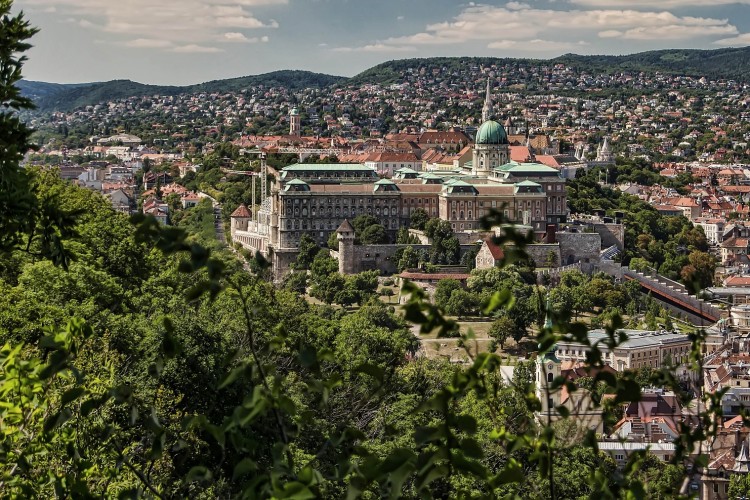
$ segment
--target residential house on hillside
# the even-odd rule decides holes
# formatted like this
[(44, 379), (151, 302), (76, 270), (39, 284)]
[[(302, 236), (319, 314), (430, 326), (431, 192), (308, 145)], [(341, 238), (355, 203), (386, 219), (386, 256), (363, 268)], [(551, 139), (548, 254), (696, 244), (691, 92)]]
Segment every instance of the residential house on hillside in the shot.
[(169, 223), (169, 206), (161, 200), (151, 196), (144, 201), (143, 208), (143, 213), (146, 215), (152, 215), (159, 223), (166, 225)]
[(750, 249), (750, 239), (746, 237), (731, 237), (720, 244), (721, 260), (724, 265), (737, 264), (748, 264), (748, 252)]
[(132, 200), (129, 195), (121, 189), (117, 189), (105, 195), (110, 201), (114, 209), (119, 212), (130, 214), (132, 210), (133, 206)]

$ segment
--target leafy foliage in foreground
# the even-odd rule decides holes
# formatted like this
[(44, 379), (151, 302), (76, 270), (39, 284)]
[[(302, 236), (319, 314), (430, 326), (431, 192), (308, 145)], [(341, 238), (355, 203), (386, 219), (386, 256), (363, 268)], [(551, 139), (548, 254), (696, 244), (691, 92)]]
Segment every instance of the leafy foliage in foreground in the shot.
[[(0, 354), (0, 390), (3, 396), (0, 480), (4, 491), (26, 496), (87, 495), (296, 498), (331, 497), (460, 497), (596, 498), (645, 497), (657, 486), (674, 497), (678, 480), (652, 483), (650, 477), (674, 478), (663, 464), (635, 454), (625, 471), (617, 472), (613, 462), (596, 449), (594, 434), (573, 446), (557, 423), (533, 417), (540, 406), (533, 390), (533, 366), (518, 365), (515, 385), (507, 386), (499, 375), (499, 357), (481, 353), (468, 368), (413, 357), (418, 345), (403, 320), (374, 299), (355, 312), (312, 306), (297, 295), (244, 272), (233, 259), (200, 246), (180, 228), (162, 227), (152, 219), (137, 218), (135, 231), (94, 194), (47, 177), (48, 189), (58, 190), (65, 205), (88, 207), (76, 230), (83, 237), (71, 243), (80, 257), (67, 272), (25, 254), (16, 271), (14, 285), (5, 281), (0, 335), (6, 344)], [(407, 284), (402, 292), (411, 296), (404, 308), (405, 319), (427, 330), (453, 336), (457, 327), (416, 288)], [(585, 339), (585, 327), (556, 315), (553, 329), (541, 328), (537, 338), (542, 355), (561, 338)], [(612, 378), (602, 371), (592, 378), (623, 403), (641, 395), (633, 374)], [(115, 274), (118, 268), (97, 256), (98, 238), (120, 243), (106, 252), (114, 263), (132, 256), (132, 272)], [(514, 300), (505, 288), (494, 292), (486, 305), (487, 313), (508, 309)], [(683, 429), (684, 450), (711, 431), (713, 419), (707, 417), (702, 430)], [(577, 390), (571, 383), (556, 379), (544, 391)], [(611, 346), (619, 342), (616, 319), (609, 329)], [(680, 389), (667, 371), (653, 376)], [(11, 304), (28, 303), (26, 315), (18, 315)], [(592, 347), (592, 366), (601, 366), (600, 351)], [(517, 248), (522, 248), (526, 237), (508, 234)], [(64, 280), (65, 286), (46, 288), (43, 284)], [(94, 276), (101, 289), (88, 294)], [(46, 309), (31, 313), (44, 302)]]
[[(633, 454), (622, 472), (598, 450), (591, 431), (576, 445), (549, 413), (533, 417), (541, 407), (533, 386), (546, 398), (557, 391), (579, 389), (561, 376), (547, 383), (546, 373), (535, 382), (529, 365), (516, 366), (513, 387), (503, 384), (497, 355), (482, 353), (466, 368), (414, 357), (419, 344), (403, 319), (426, 331), (451, 336), (458, 327), (414, 285), (406, 284), (402, 292), (409, 296), (401, 318), (374, 299), (354, 313), (307, 304), (297, 293), (279, 290), (262, 277), (266, 262), (256, 256), (253, 276), (245, 272), (234, 258), (205, 247), (181, 228), (160, 226), (153, 218), (133, 217), (134, 229), (98, 195), (66, 184), (48, 173), (19, 170), (19, 154), (27, 148), (28, 133), (9, 112), (1, 116), (0, 135), (8, 145), (0, 156), (0, 185), (14, 210), (0, 210), (3, 258), (0, 277), (0, 489), (8, 497), (58, 497), (323, 498), (354, 497), (461, 498), (631, 498), (678, 497), (679, 467), (697, 444), (716, 433), (719, 394), (702, 397), (706, 410), (698, 414), (699, 427), (683, 425), (670, 467), (642, 454)], [(0, 75), (11, 110), (25, 106), (14, 89), (23, 59), (12, 59), (33, 32), (21, 17), (9, 18), (10, 1), (0, 0), (2, 21), (0, 58), (10, 70)], [(614, 376), (604, 370), (600, 345), (589, 346), (590, 386), (605, 388), (615, 405), (640, 399), (640, 384), (633, 372)], [(588, 344), (585, 326), (548, 310), (551, 321), (538, 330), (539, 356), (546, 356), (562, 338)], [(496, 243), (515, 245), (506, 251), (508, 261), (521, 258), (529, 238), (509, 230)], [(495, 291), (484, 308), (485, 315), (511, 308), (515, 299), (508, 288)], [(688, 399), (669, 369), (654, 372), (650, 382), (675, 389), (684, 403)], [(618, 315), (613, 315), (605, 344), (610, 350), (624, 340)], [(700, 373), (702, 335), (694, 334), (690, 368)], [(186, 226), (200, 228), (197, 238), (206, 238), (201, 206)], [(330, 261), (315, 256), (311, 271), (330, 268)], [(508, 222), (495, 215), (484, 221), (489, 228)], [(567, 424), (570, 411), (562, 406), (555, 409)], [(23, 199), (32, 210), (18, 210)]]

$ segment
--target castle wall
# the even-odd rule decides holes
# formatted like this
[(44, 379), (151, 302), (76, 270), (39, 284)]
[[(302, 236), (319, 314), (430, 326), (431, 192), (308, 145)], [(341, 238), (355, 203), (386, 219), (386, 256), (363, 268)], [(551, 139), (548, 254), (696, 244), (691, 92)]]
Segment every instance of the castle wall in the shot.
[[(526, 246), (524, 249), (529, 256), (533, 261), (536, 267), (556, 267), (560, 265), (560, 260), (561, 252), (560, 245), (556, 243), (552, 244), (534, 244)], [(552, 266), (549, 265), (548, 261), (551, 251), (554, 256), (554, 262)]]
[[(352, 262), (352, 274), (370, 270), (378, 270), (383, 274), (387, 275), (396, 273), (398, 262), (393, 259), (398, 249), (411, 246), (417, 251), (423, 250), (428, 251), (431, 249), (431, 245), (385, 244), (383, 245), (354, 245), (350, 247), (353, 257), (350, 262)], [(461, 245), (461, 255), (473, 249), (475, 245)], [(341, 259), (341, 251), (337, 252), (331, 252), (333, 256)]]
[(625, 226), (622, 224), (618, 224), (594, 223), (593, 228), (601, 237), (601, 244), (602, 248), (608, 248), (614, 245), (616, 245), (618, 249), (623, 250), (624, 248), (624, 240)]
[(289, 271), (291, 266), (296, 261), (299, 251), (296, 249), (288, 250), (286, 249), (282, 250), (274, 250), (269, 258), (272, 264), (273, 275), (275, 280), (280, 280)]
[(597, 233), (577, 233), (557, 232), (556, 238), (560, 245), (561, 252), (561, 258), (560, 265), (565, 265), (572, 264), (576, 262), (591, 263), (599, 261), (602, 247), (602, 237)]

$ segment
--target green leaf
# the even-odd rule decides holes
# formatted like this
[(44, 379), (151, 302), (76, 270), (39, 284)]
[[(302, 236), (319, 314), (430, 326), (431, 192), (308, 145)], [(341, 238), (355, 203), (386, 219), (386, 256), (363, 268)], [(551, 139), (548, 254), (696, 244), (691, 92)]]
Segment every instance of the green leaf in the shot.
[(244, 458), (235, 465), (233, 472), (233, 480), (236, 480), (248, 474), (257, 470), (258, 468), (257, 464), (252, 460), (248, 458)]
[(166, 443), (166, 433), (162, 431), (152, 440), (152, 445), (151, 449), (149, 453), (149, 457), (152, 461), (162, 456)]
[(471, 438), (467, 438), (462, 440), (460, 445), (461, 449), (467, 457), (477, 459), (481, 459), (484, 457), (484, 453), (480, 445), (475, 439)]
[(87, 400), (82, 403), (80, 408), (80, 412), (82, 416), (86, 417), (90, 415), (93, 411), (99, 408), (109, 400), (110, 396), (108, 393), (104, 395), (99, 397), (95, 397)]
[(145, 419), (145, 424), (148, 429), (155, 432), (161, 431), (162, 427), (159, 421), (156, 411), (155, 407), (151, 407), (149, 416)]
[(69, 420), (72, 416), (72, 412), (68, 408), (64, 408), (50, 416), (45, 422), (43, 428), (44, 432), (48, 433), (60, 426)]
[(313, 348), (309, 347), (305, 347), (300, 350), (298, 357), (300, 361), (301, 365), (306, 368), (312, 368), (318, 366), (317, 351)]
[(171, 359), (177, 356), (181, 350), (181, 346), (182, 347), (170, 329), (168, 329), (163, 339), (161, 346), (161, 351), (165, 358)]
[(510, 458), (501, 472), (491, 479), (491, 484), (496, 487), (505, 484), (522, 482), (524, 479), (524, 473), (522, 467), (516, 459)]
[(233, 383), (238, 378), (246, 372), (247, 365), (243, 364), (235, 368), (230, 371), (221, 382), (218, 387), (218, 389), (222, 389)]
[(392, 472), (406, 465), (411, 465), (416, 463), (416, 455), (412, 450), (405, 448), (397, 448), (391, 452), (379, 467), (380, 473), (387, 474)]
[(480, 478), (484, 478), (487, 474), (487, 469), (478, 462), (471, 460), (469, 460), (460, 455), (453, 455), (453, 465), (457, 470), (461, 470), (468, 473), (472, 474)]
[(136, 488), (132, 488), (121, 491), (118, 495), (118, 499), (121, 500), (133, 499), (137, 499), (141, 497), (141, 493), (140, 489)]
[(382, 368), (369, 363), (364, 364), (360, 365), (353, 370), (357, 373), (363, 373), (369, 375), (375, 379), (379, 382), (382, 382), (384, 373)]
[(414, 438), (415, 442), (419, 445), (423, 445), (434, 440), (438, 438), (440, 434), (439, 429), (432, 427), (418, 427), (414, 433)]
[(203, 466), (196, 466), (191, 468), (186, 477), (185, 480), (186, 483), (195, 482), (203, 482), (211, 480), (213, 476), (211, 472), (207, 467)]
[(491, 297), (487, 305), (482, 312), (486, 315), (489, 315), (498, 309), (502, 307), (509, 310), (515, 302), (515, 298), (509, 289), (503, 289), (503, 290), (495, 292)]
[(292, 500), (309, 500), (317, 498), (315, 494), (305, 485), (295, 481), (284, 484), (283, 491), (274, 495), (278, 498)]
[(456, 427), (463, 431), (468, 433), (473, 434), (477, 432), (477, 424), (476, 420), (473, 416), (464, 414), (465, 415), (459, 415), (455, 417), (455, 423)]
[(84, 388), (80, 387), (76, 387), (71, 389), (70, 389), (64, 393), (61, 399), (61, 406), (64, 406), (73, 401), (77, 399), (86, 392)]

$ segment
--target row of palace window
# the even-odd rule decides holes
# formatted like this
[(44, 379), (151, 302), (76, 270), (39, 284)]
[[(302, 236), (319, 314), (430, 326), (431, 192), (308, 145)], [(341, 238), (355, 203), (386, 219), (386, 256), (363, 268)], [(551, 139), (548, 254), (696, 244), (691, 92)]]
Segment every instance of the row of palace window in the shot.
[[(321, 229), (336, 230), (341, 223), (341, 221), (335, 221), (321, 222), (313, 221), (308, 224), (308, 220), (288, 219), (282, 222), (282, 229), (287, 230), (306, 230), (310, 229), (314, 230)], [(390, 221), (381, 221), (384, 227), (389, 228), (393, 230), (398, 229), (398, 219), (390, 219)]]
[[(319, 209), (321, 214), (327, 210), (330, 215), (334, 207), (338, 211), (341, 207), (345, 212), (351, 208), (353, 215), (356, 206), (359, 205), (358, 211), (361, 215), (365, 206), (365, 199), (361, 198), (355, 203), (356, 199), (352, 198), (350, 203), (348, 198), (327, 198), (327, 203), (322, 199), (318, 201), (314, 197), (310, 204), (310, 212), (313, 217)], [(286, 216), (308, 216), (308, 199), (294, 199), (286, 199), (284, 204)], [(437, 198), (410, 198), (404, 200), (404, 204), (417, 205), (437, 205)], [(476, 204), (472, 201), (458, 201), (454, 200), (450, 202), (452, 209), (460, 208), (473, 209)], [(382, 205), (386, 207), (391, 206), (391, 213), (395, 216), (399, 201), (396, 197), (389, 200), (382, 200)], [(516, 203), (516, 208), (531, 208), (533, 203), (537, 208), (541, 207), (541, 200), (536, 200), (534, 204), (532, 201), (520, 201)], [(559, 214), (562, 210), (562, 198), (556, 198), (556, 205), (551, 202), (547, 204), (547, 213), (552, 213), (552, 209), (556, 207)], [(486, 202), (488, 207), (496, 208), (502, 205), (503, 201), (493, 200)], [(375, 198), (373, 204), (376, 208), (381, 206), (380, 198)], [(476, 207), (485, 207), (485, 201), (477, 201)]]
[(343, 207), (343, 209), (337, 206), (334, 210), (332, 207), (316, 209), (315, 206), (309, 209), (306, 207), (301, 208), (295, 207), (294, 209), (290, 208), (286, 209), (285, 213), (287, 217), (350, 217), (354, 218), (358, 215), (363, 215), (388, 216), (398, 216), (398, 207), (382, 207), (368, 208), (361, 207), (355, 208)]
[[(312, 198), (310, 205), (325, 207), (326, 205), (347, 206), (365, 205), (366, 199), (364, 198), (329, 198), (325, 199)], [(300, 205), (304, 206), (308, 205), (308, 198), (295, 198), (291, 199), (287, 198), (283, 204), (288, 208)], [(395, 197), (391, 197), (387, 199), (375, 198), (374, 199), (374, 205), (380, 205), (382, 200), (382, 205), (399, 205), (399, 200)], [(370, 197), (367, 201), (373, 201)]]

